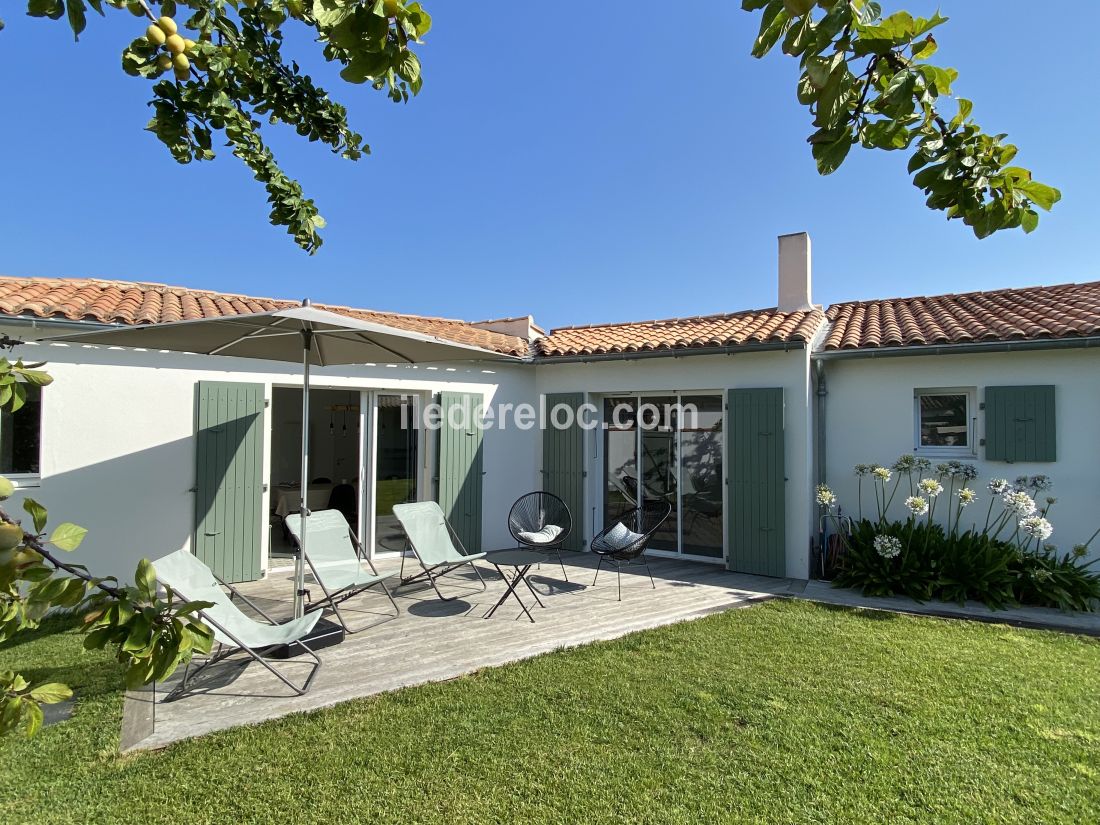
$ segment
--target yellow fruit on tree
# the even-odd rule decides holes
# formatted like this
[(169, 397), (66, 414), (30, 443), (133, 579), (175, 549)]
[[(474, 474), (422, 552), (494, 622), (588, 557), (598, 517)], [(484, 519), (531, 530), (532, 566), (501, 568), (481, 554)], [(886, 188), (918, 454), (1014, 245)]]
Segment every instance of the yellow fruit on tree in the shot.
[(158, 20), (156, 25), (163, 30), (166, 35), (176, 34), (178, 30), (177, 24), (175, 22), (171, 17), (163, 16), (158, 19)]
[(146, 31), (146, 39), (151, 45), (159, 47), (165, 44), (167, 37), (162, 29), (156, 25), (150, 25)]
[(177, 67), (174, 67), (173, 70), (176, 80), (181, 81), (185, 81), (190, 78), (190, 74), (189, 69), (181, 69)]
[(127, 8), (133, 16), (144, 17), (145, 15), (145, 11), (142, 5), (137, 2), (132, 2), (127, 4)]
[(157, 67), (162, 70), (167, 70), (173, 66), (173, 58), (167, 54), (161, 53), (157, 59)]
[(187, 56), (183, 54), (176, 54), (171, 60), (173, 68), (174, 68), (180, 71), (187, 72), (190, 67), (190, 62)]
[(172, 34), (167, 37), (165, 43), (170, 52), (174, 55), (182, 54), (185, 50), (186, 44), (183, 38), (177, 34)]
[(20, 545), (23, 540), (23, 529), (18, 525), (6, 522), (0, 525), (0, 550), (10, 550)]
[(8, 478), (0, 476), (0, 500), (4, 500), (10, 497), (14, 492), (15, 488), (13, 483)]

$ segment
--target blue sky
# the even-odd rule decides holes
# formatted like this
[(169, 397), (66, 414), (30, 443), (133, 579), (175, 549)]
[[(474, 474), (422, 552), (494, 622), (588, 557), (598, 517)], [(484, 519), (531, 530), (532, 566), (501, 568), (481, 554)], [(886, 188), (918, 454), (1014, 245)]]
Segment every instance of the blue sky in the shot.
[[(1073, 3), (1072, 16), (1039, 14), (1024, 0), (947, 0), (939, 6), (952, 20), (938, 31), (941, 61), (961, 71), (956, 91), (974, 100), (977, 121), (1020, 145), (1018, 162), (1063, 191), (1063, 200), (1030, 237), (1015, 231), (978, 242), (966, 227), (929, 211), (905, 174), (906, 155), (854, 151), (840, 172), (819, 178), (805, 143), (810, 117), (794, 100), (797, 62), (778, 53), (760, 62), (747, 55), (758, 22), (734, 0), (702, 0), (682, 9), (656, 2), (558, 5), (515, 3), (471, 15), (469, 4), (424, 0), (436, 23), (420, 53), (425, 66), (425, 90), (409, 105), (395, 105), (371, 89), (344, 85), (303, 35), (294, 37), (285, 49), (344, 103), (374, 154), (353, 165), (281, 129), (266, 130), (286, 170), (300, 179), (329, 222), (325, 246), (311, 259), (268, 222), (265, 193), (228, 151), (212, 163), (180, 167), (148, 132), (147, 82), (121, 73), (119, 51), (144, 26), (124, 12), (92, 18), (78, 45), (61, 22), (30, 19), (7, 7), (0, 43), (4, 199), (0, 205), (0, 272), (12, 275), (81, 276), (129, 279), (472, 319), (531, 313), (545, 326), (703, 314), (775, 305), (776, 234), (805, 230), (813, 235), (816, 302), (1100, 279), (1094, 237), (1100, 222), (1100, 155), (1094, 147), (1100, 116), (1083, 95), (1095, 70), (1093, 33), (1100, 27), (1100, 4)], [(928, 14), (935, 3), (884, 1), (884, 7)]]

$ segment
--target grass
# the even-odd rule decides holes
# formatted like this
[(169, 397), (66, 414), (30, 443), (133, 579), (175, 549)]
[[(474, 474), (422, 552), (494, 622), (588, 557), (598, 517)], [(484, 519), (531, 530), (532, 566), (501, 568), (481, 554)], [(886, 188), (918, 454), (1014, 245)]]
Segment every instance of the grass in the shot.
[(0, 742), (0, 817), (11, 822), (188, 823), (295, 821), (428, 822), (844, 822), (1096, 822), (1100, 816), (1100, 642), (1075, 636), (785, 602), (771, 603), (545, 656), (445, 683), (410, 689), (178, 744), (160, 753), (115, 757), (120, 701), (113, 690), (118, 670), (102, 654), (81, 654), (75, 633), (42, 634), (0, 651), (0, 668), (37, 666), (43, 675), (77, 683), (82, 697), (73, 720), (43, 730), (35, 740), (12, 737)]

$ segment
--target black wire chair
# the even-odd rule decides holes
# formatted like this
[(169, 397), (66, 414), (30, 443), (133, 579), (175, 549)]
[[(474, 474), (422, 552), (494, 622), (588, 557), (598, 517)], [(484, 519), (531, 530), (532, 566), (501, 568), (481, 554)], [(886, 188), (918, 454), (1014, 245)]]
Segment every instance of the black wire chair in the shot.
[[(551, 552), (556, 553), (565, 581), (569, 581), (561, 554), (561, 548), (571, 532), (572, 520), (570, 512), (564, 501), (554, 494), (543, 491), (528, 493), (521, 497), (513, 504), (508, 517), (509, 531), (519, 546), (529, 548), (547, 554)], [(561, 531), (551, 539), (543, 541), (522, 536), (521, 533), (536, 534), (549, 526), (557, 526)]]
[[(617, 574), (618, 600), (621, 601), (621, 569), (636, 564), (644, 565), (651, 580), (651, 585), (655, 590), (655, 582), (647, 560), (644, 554), (652, 537), (671, 514), (672, 506), (666, 499), (645, 504), (641, 507), (626, 513), (595, 536), (590, 545), (592, 552), (600, 556), (593, 582), (594, 587), (604, 561), (615, 565)], [(618, 524), (639, 536), (628, 544), (617, 546), (606, 538)]]
[(337, 510), (343, 514), (349, 525), (356, 525), (358, 521), (358, 494), (354, 486), (350, 484), (338, 484), (331, 490), (327, 508)]

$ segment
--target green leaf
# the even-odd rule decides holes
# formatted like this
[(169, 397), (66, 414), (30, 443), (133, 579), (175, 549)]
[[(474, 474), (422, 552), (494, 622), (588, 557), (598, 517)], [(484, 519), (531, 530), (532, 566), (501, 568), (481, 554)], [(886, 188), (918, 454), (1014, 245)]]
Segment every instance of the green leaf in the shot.
[(758, 35), (750, 53), (755, 57), (760, 58), (767, 54), (791, 24), (790, 16), (784, 8), (781, 0), (772, 0), (764, 10)]
[(55, 20), (60, 19), (65, 12), (65, 7), (62, 0), (29, 0), (27, 15), (34, 17), (47, 17)]
[(49, 541), (60, 549), (70, 551), (77, 549), (87, 534), (88, 530), (72, 523), (66, 522), (57, 526), (50, 537)]
[(21, 369), (17, 372), (26, 382), (38, 386), (46, 386), (52, 383), (53, 379), (49, 374), (41, 370), (25, 369)]
[(69, 24), (74, 34), (74, 39), (78, 41), (80, 33), (86, 28), (86, 8), (84, 0), (67, 0), (66, 6)]
[(48, 512), (46, 508), (35, 500), (31, 498), (26, 498), (23, 503), (23, 508), (32, 518), (36, 533), (41, 533), (46, 525), (48, 517)]
[(1018, 182), (1015, 188), (1023, 193), (1035, 204), (1048, 212), (1061, 197), (1060, 190), (1035, 181)]
[(31, 690), (29, 695), (35, 701), (46, 704), (54, 704), (68, 699), (72, 697), (72, 690), (66, 685), (59, 683), (48, 683), (36, 687)]
[(1039, 217), (1038, 213), (1030, 209), (1025, 211), (1021, 217), (1021, 225), (1024, 231), (1029, 234), (1035, 230), (1038, 226), (1039, 221)]
[(814, 142), (812, 146), (812, 152), (817, 164), (818, 174), (829, 175), (838, 169), (845, 159), (852, 146), (852, 132), (850, 127), (845, 127), (841, 132), (840, 136), (835, 138), (829, 135), (819, 142)]
[(157, 584), (155, 570), (151, 562), (147, 559), (142, 559), (138, 564), (135, 576), (135, 584), (144, 599), (152, 601), (156, 596)]

